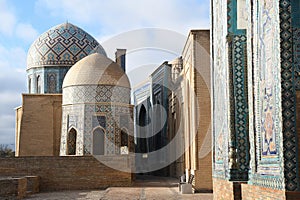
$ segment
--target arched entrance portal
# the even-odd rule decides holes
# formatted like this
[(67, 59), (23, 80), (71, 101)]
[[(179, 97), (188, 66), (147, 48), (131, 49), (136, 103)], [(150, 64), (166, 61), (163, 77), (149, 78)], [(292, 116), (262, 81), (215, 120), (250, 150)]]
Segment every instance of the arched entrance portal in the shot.
[(76, 145), (77, 131), (73, 128), (71, 128), (68, 134), (67, 143), (68, 141), (67, 150), (67, 155), (76, 155)]
[(140, 152), (138, 153), (146, 153), (148, 152), (147, 143), (146, 123), (147, 122), (146, 119), (147, 115), (145, 106), (143, 105), (142, 105), (140, 110), (139, 117), (139, 124), (140, 128), (139, 133), (139, 138), (138, 138), (140, 142), (139, 143), (139, 147), (138, 147)]
[(101, 128), (100, 127), (96, 128), (93, 132), (93, 155), (104, 155), (104, 139), (105, 131)]

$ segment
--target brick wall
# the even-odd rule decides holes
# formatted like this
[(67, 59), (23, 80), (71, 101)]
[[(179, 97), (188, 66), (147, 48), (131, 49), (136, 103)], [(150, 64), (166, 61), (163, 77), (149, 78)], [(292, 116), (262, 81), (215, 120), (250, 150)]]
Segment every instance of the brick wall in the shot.
[(238, 182), (232, 182), (225, 180), (213, 178), (213, 190), (218, 192), (214, 192), (214, 200), (263, 200), (267, 199), (274, 200), (299, 200), (300, 198), (300, 192), (287, 192), (283, 190), (277, 190), (269, 188), (252, 185), (246, 183)]
[[(131, 185), (131, 173), (120, 172), (120, 171), (110, 168), (100, 162), (92, 156), (81, 157), (77, 157), (28, 157), (6, 158), (0, 158), (0, 176), (16, 176), (35, 175), (40, 177), (40, 190), (43, 191), (68, 190), (83, 189), (95, 189), (104, 188), (110, 186), (127, 186)], [(130, 169), (133, 165), (132, 159), (128, 156), (123, 155), (121, 156), (102, 156), (101, 158), (107, 163), (113, 163), (116, 168), (126, 168)]]
[(196, 73), (197, 88), (195, 88), (196, 93), (198, 102), (197, 103), (197, 109), (200, 113), (197, 113), (197, 120), (198, 124), (197, 133), (197, 156), (198, 160), (196, 174), (195, 172), (195, 177), (196, 181), (195, 186), (197, 190), (212, 190), (212, 162), (211, 153), (212, 149), (211, 144), (212, 144), (211, 131), (210, 126), (211, 128), (211, 119), (210, 100), (210, 96), (209, 92), (208, 87), (203, 79), (199, 73)]
[(241, 200), (241, 183), (239, 182), (231, 182), (226, 180), (213, 178), (213, 191), (215, 191), (214, 194), (214, 200)]
[(300, 192), (298, 191), (291, 191), (277, 190), (269, 188), (263, 187), (247, 184), (242, 184), (241, 189), (242, 187), (242, 199), (245, 200), (263, 200), (267, 199), (278, 200), (299, 200), (300, 198)]
[(285, 200), (285, 192), (282, 190), (276, 190), (268, 188), (256, 186), (248, 184), (242, 184), (242, 199), (245, 200), (263, 200), (267, 199), (278, 200)]
[(26, 196), (27, 186), (27, 182), (26, 178), (0, 178), (0, 199), (20, 199)]
[(210, 85), (210, 34), (209, 30), (202, 30), (200, 31), (196, 31), (194, 37), (195, 42), (194, 46), (195, 50), (194, 73), (195, 86), (194, 90), (197, 97), (197, 105), (196, 103), (198, 113), (196, 119), (198, 123), (197, 134), (197, 159), (198, 157), (197, 169), (195, 172), (195, 187), (196, 191), (212, 191), (213, 187), (212, 176), (212, 163), (211, 152), (212, 148), (211, 145), (212, 143), (210, 126), (211, 124), (210, 91), (209, 93)]
[(16, 111), (16, 156), (59, 156), (60, 147), (61, 123), (62, 109), (62, 94), (23, 94), (22, 107), (18, 108)]
[(201, 159), (199, 163), (199, 170), (195, 170), (195, 176), (194, 187), (196, 192), (212, 192), (213, 188), (212, 183), (212, 176), (211, 157), (211, 153), (208, 154), (208, 155), (202, 158)]
[[(211, 149), (212, 151), (211, 142), (211, 132), (210, 127), (211, 123), (210, 92), (210, 34), (209, 30), (191, 30), (186, 43), (182, 54), (183, 56), (183, 70), (184, 80), (189, 81), (191, 89), (189, 95), (185, 95), (184, 106), (185, 111), (184, 115), (187, 119), (185, 125), (185, 140), (188, 145), (190, 137), (195, 137), (185, 154), (185, 168), (187, 173), (191, 173), (195, 175), (195, 178), (193, 184), (196, 191), (212, 191), (213, 187), (212, 180), (212, 168)], [(187, 91), (190, 88), (186, 88)]]

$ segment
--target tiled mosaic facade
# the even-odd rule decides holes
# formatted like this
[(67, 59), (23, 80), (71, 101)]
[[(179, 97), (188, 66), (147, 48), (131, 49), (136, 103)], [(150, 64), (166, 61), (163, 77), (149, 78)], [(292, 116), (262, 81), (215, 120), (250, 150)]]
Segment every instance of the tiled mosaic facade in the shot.
[(213, 69), (212, 73), (213, 79), (213, 124), (214, 148), (215, 153), (214, 160), (214, 177), (226, 179), (234, 181), (244, 181), (248, 179), (249, 159), (248, 118), (248, 102), (247, 79), (247, 58), (246, 54), (247, 48), (247, 43), (246, 30), (238, 28), (237, 21), (237, 0), (227, 1), (225, 0), (213, 2), (213, 12), (215, 15), (213, 18), (213, 58)]
[(127, 104), (130, 102), (130, 97), (128, 94), (130, 93), (130, 89), (128, 88), (109, 85), (86, 85), (88, 86), (84, 86), (68, 87), (64, 88), (63, 96), (63, 100), (64, 104), (84, 103), (105, 102), (115, 102)]
[[(29, 93), (38, 93), (37, 90), (37, 77), (40, 76), (41, 80), (41, 92), (42, 94), (51, 93), (62, 93), (62, 85), (64, 78), (66, 74), (70, 68), (70, 66), (57, 66), (55, 67), (48, 67), (34, 68), (27, 70), (28, 84), (28, 89)], [(52, 77), (51, 79), (49, 78)]]
[(279, 15), (279, 6), (278, 2), (273, 2), (263, 2), (253, 5), (252, 15), (258, 18), (254, 18), (254, 27), (247, 30), (256, 36), (248, 44), (253, 44), (251, 51), (252, 51), (252, 74), (249, 75), (249, 81), (253, 89), (252, 94), (250, 112), (253, 116), (250, 132), (251, 144), (251, 158), (252, 156), (250, 182), (265, 187), (271, 187), (275, 189), (283, 189), (282, 162), (282, 150), (281, 135), (282, 129), (281, 108), (280, 67), (280, 41), (279, 34), (280, 30), (278, 18), (274, 17)]
[[(294, 191), (299, 189), (299, 178), (297, 174), (299, 165), (297, 158), (298, 151), (297, 150), (296, 113), (296, 103), (297, 75), (294, 74), (297, 69), (297, 51), (294, 49), (297, 43), (295, 27), (297, 29), (297, 18), (294, 18), (294, 14), (299, 12), (299, 6), (295, 5), (296, 1), (287, 1), (283, 0), (278, 2), (265, 1), (261, 2), (248, 3), (253, 9), (253, 13), (249, 12), (254, 22), (254, 28), (248, 30), (258, 36), (253, 39), (253, 59), (258, 61), (253, 63), (253, 85), (255, 89), (253, 92), (253, 111), (254, 115), (253, 128), (250, 133), (253, 144), (251, 147), (251, 156), (255, 158), (251, 163), (251, 172), (250, 183), (256, 185), (276, 189), (285, 189), (289, 191)], [(293, 9), (295, 13), (292, 13)]]
[[(77, 131), (76, 150), (76, 155), (86, 155), (93, 154), (92, 150), (93, 148), (93, 131), (98, 127), (104, 130), (104, 155), (109, 155), (120, 154), (121, 140), (121, 130), (126, 130), (128, 135), (129, 145), (128, 147), (130, 152), (134, 152), (133, 139), (133, 107), (129, 106), (130, 89), (116, 86), (97, 85), (99, 86), (86, 85), (88, 86), (76, 86), (64, 88), (63, 93), (63, 106), (61, 146), (60, 155), (66, 155), (67, 149), (67, 139), (70, 129), (73, 128)], [(118, 93), (118, 97), (113, 96), (114, 93)]]
[[(226, 164), (218, 171), (218, 145), (217, 125), (220, 121), (217, 97), (221, 94), (221, 90), (216, 82), (219, 78), (217, 74), (226, 67), (220, 60), (218, 52), (222, 44), (218, 39), (227, 36), (227, 44), (222, 46), (229, 49), (228, 53), (229, 67), (229, 73), (226, 86), (231, 97), (229, 113), (227, 117), (231, 125), (230, 133), (227, 134), (229, 145), (235, 145), (232, 141), (233, 137), (237, 145), (237, 155), (234, 155), (235, 150), (231, 151), (231, 146), (224, 153), (228, 152), (230, 165), (230, 159), (236, 160), (237, 167), (241, 167), (242, 161), (238, 159), (239, 149), (247, 149), (249, 145), (243, 143), (249, 138), (250, 148), (245, 158), (250, 162), (248, 184), (278, 190), (295, 191), (299, 190), (299, 149), (298, 145), (299, 135), (296, 129), (296, 92), (299, 88), (299, 39), (300, 17), (299, 10), (300, 2), (292, 0), (268, 1), (269, 0), (258, 1), (246, 0), (247, 26), (247, 30), (235, 32), (242, 36), (234, 42), (236, 34), (230, 35), (233, 30), (232, 26), (238, 24), (234, 9), (237, 4), (243, 0), (224, 0), (222, 4), (217, 1), (213, 2), (213, 30), (214, 60), (213, 71), (214, 84), (213, 88), (214, 94), (214, 128), (213, 132), (215, 141), (214, 176), (221, 179), (222, 170), (227, 171)], [(220, 16), (226, 13), (228, 14), (228, 33), (219, 27)], [(239, 63), (245, 63), (245, 68), (239, 71), (235, 70)], [(248, 122), (242, 120), (238, 124), (239, 116), (249, 117)], [(240, 127), (245, 129), (246, 135), (237, 134)], [(241, 79), (244, 84), (244, 90), (238, 90)], [(239, 95), (246, 97), (246, 101), (234, 102), (240, 100)], [(231, 42), (238, 45), (243, 51), (238, 50)], [(227, 9), (222, 8), (223, 4), (227, 4)], [(228, 102), (226, 96), (221, 101)], [(221, 63), (221, 70), (216, 67)], [(241, 178), (232, 180), (246, 180)]]
[[(70, 67), (76, 63), (76, 62), (90, 54), (96, 52), (100, 53), (106, 56), (106, 52), (94, 38), (78, 27), (69, 23), (64, 23), (54, 27), (42, 34), (39, 38), (34, 41), (29, 50), (27, 58), (27, 63), (28, 85), (30, 93), (38, 93), (36, 81), (39, 75), (41, 78), (41, 93), (62, 93), (62, 83), (65, 76)], [(51, 76), (51, 79), (48, 77)]]
[(214, 169), (213, 176), (220, 178), (225, 178), (225, 169), (228, 169), (228, 135), (230, 134), (229, 121), (229, 111), (230, 107), (229, 102), (229, 83), (228, 76), (229, 78), (228, 63), (228, 55), (223, 52), (228, 51), (226, 44), (227, 24), (227, 2), (224, 0), (220, 1), (213, 1), (213, 11), (214, 15), (213, 19), (213, 28), (212, 33), (214, 38), (212, 42), (214, 49), (211, 50), (214, 52), (213, 56), (212, 65), (215, 67), (212, 67), (212, 95), (215, 102), (212, 102), (213, 110), (213, 127), (212, 127), (214, 142), (214, 152), (215, 152), (213, 160), (214, 160), (213, 167)]
[[(280, 35), (280, 45), (281, 51), (280, 50), (281, 71), (281, 85), (282, 107), (282, 115), (283, 137), (282, 136), (283, 144), (283, 152), (285, 189), (291, 191), (300, 190), (300, 180), (298, 172), (299, 168), (299, 161), (297, 158), (297, 154), (299, 154), (299, 149), (297, 141), (300, 139), (297, 134), (296, 127), (296, 101), (295, 82), (294, 73), (295, 67), (293, 61), (293, 56), (297, 56), (297, 52), (293, 51), (293, 47), (298, 44), (293, 43), (293, 26), (299, 23), (299, 18), (295, 17), (299, 15), (300, 7), (299, 1), (293, 0), (279, 0), (279, 8), (280, 28), (281, 26)], [(292, 20), (287, 17), (288, 15)]]

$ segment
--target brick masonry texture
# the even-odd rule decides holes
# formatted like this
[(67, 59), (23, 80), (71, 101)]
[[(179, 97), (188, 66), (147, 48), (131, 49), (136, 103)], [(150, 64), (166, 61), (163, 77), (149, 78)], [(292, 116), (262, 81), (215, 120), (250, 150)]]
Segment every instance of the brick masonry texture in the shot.
[(0, 178), (0, 199), (21, 199), (26, 196), (27, 186), (27, 182), (26, 178)]
[(299, 200), (300, 198), (300, 192), (287, 192), (283, 190), (277, 190), (269, 188), (257, 186), (239, 182), (231, 182), (226, 180), (213, 178), (213, 190), (218, 192), (214, 192), (214, 200)]
[[(184, 103), (185, 117), (189, 116), (190, 117), (185, 124), (185, 130), (186, 144), (190, 143), (187, 138), (193, 138), (193, 142), (190, 146), (188, 151), (185, 152), (185, 169), (195, 176), (193, 185), (196, 192), (207, 191), (212, 191), (212, 179), (211, 140), (211, 132), (210, 128), (211, 122), (210, 95), (210, 61), (209, 57), (210, 49), (210, 34), (209, 30), (191, 30), (186, 43), (182, 54), (183, 60), (183, 72), (184, 78), (187, 83), (186, 88), (187, 94), (183, 94), (185, 97)], [(190, 93), (188, 86), (194, 94)]]
[(210, 82), (209, 53), (210, 52), (209, 45), (209, 36), (210, 32), (207, 30), (202, 30), (195, 35), (195, 39), (196, 43), (195, 45), (196, 51), (195, 66), (194, 76), (196, 84), (194, 88), (195, 93), (197, 97), (197, 110), (199, 111), (197, 119), (199, 122), (197, 129), (197, 143), (198, 170), (195, 171), (195, 189), (197, 192), (208, 191), (212, 191), (212, 177), (211, 142), (211, 132), (210, 128), (211, 122), (210, 97), (209, 87)]
[(31, 194), (38, 193), (39, 191), (39, 187), (40, 187), (39, 183), (40, 181), (40, 177), (36, 176), (25, 176), (25, 177), (27, 180), (27, 192)]
[(291, 192), (282, 190), (277, 190), (269, 188), (251, 185), (249, 184), (242, 184), (242, 199), (245, 200), (269, 200), (299, 200), (300, 198), (300, 192), (294, 192), (296, 191)]
[(278, 200), (285, 200), (285, 192), (282, 190), (276, 190), (268, 188), (262, 187), (246, 184), (242, 184), (242, 199), (245, 200), (263, 200), (267, 199)]
[[(122, 172), (108, 167), (100, 162), (95, 158), (91, 156), (84, 157), (29, 157), (7, 158), (0, 158), (0, 176), (19, 176), (34, 175), (40, 177), (40, 191), (70, 190), (89, 189), (98, 189), (105, 188), (109, 186), (130, 186), (132, 182), (132, 177), (130, 173)], [(106, 161), (110, 161), (121, 164), (131, 165), (128, 156), (102, 156)], [(118, 164), (113, 166), (118, 167)]]
[(23, 100), (22, 107), (17, 109), (16, 113), (17, 117), (16, 124), (16, 156), (59, 156), (60, 134), (61, 130), (62, 102), (62, 94), (49, 94), (45, 95), (29, 94), (23, 94), (22, 96)]
[(231, 182), (226, 180), (213, 178), (213, 190), (218, 192), (214, 192), (214, 200), (241, 200), (241, 183), (237, 182)]

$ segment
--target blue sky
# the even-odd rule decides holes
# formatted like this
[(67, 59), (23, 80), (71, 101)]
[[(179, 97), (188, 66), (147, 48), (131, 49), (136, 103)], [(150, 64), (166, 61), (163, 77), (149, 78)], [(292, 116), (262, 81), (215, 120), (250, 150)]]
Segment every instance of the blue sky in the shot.
[[(21, 93), (27, 93), (26, 68), (26, 59), (27, 51), (32, 42), (41, 34), (56, 25), (68, 21), (80, 27), (89, 33), (98, 40), (106, 50), (109, 57), (113, 59), (113, 50), (116, 48), (125, 48), (129, 49), (129, 53), (127, 57), (127, 66), (130, 79), (134, 85), (145, 77), (165, 60), (170, 60), (179, 55), (184, 43), (186, 37), (190, 29), (205, 29), (209, 28), (209, 10), (210, 0), (163, 0), (159, 1), (147, 0), (126, 0), (122, 1), (118, 0), (60, 0), (0, 0), (0, 144), (13, 144), (15, 141), (15, 115), (14, 108), (21, 105)], [(152, 43), (153, 48), (140, 48), (142, 47), (150, 47)]]

